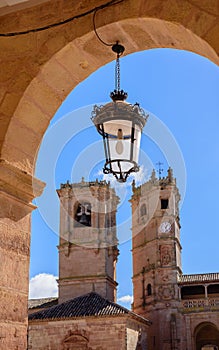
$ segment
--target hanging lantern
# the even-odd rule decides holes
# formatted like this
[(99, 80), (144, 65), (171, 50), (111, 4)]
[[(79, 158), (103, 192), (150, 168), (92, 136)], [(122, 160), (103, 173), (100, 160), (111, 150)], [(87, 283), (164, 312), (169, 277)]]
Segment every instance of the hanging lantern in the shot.
[(130, 173), (139, 171), (138, 161), (140, 146), (141, 134), (148, 117), (138, 103), (133, 105), (126, 102), (127, 93), (120, 89), (120, 63), (119, 59), (124, 51), (124, 47), (117, 43), (112, 46), (112, 50), (117, 54), (115, 72), (116, 70), (115, 89), (110, 95), (112, 101), (102, 106), (94, 106), (91, 118), (97, 129), (103, 138), (104, 149), (106, 161), (103, 170), (104, 174), (113, 174), (119, 182), (125, 182)]

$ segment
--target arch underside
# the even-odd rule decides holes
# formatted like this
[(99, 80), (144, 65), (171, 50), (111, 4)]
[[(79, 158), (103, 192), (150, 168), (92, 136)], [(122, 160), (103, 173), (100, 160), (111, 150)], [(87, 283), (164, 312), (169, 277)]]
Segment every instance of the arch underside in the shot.
[(196, 350), (209, 349), (219, 349), (219, 332), (217, 328), (214, 324), (205, 322), (207, 323), (203, 323), (198, 326), (195, 332)]
[[(1, 131), (1, 158), (25, 172), (32, 174), (38, 148), (51, 119), (62, 102), (75, 86), (100, 67), (113, 60), (114, 56), (111, 50), (99, 42), (94, 34), (92, 20), (93, 12), (91, 14), (61, 26), (37, 33), (31, 33), (24, 36), (1, 38), (0, 43), (4, 49), (2, 53), (2, 66), (4, 73), (2, 77), (6, 91), (2, 98)], [(165, 6), (159, 1), (132, 1), (126, 0), (118, 4), (108, 7), (98, 12), (96, 18), (99, 35), (107, 42), (115, 42), (119, 40), (126, 48), (125, 54), (156, 48), (172, 48), (191, 51), (204, 56), (208, 58), (218, 65), (217, 44), (210, 46), (215, 35), (213, 29), (216, 25), (218, 13), (213, 6), (202, 5), (202, 1), (197, 2), (180, 2), (166, 1)], [(30, 9), (24, 9), (20, 14), (19, 28), (15, 28), (10, 20), (17, 14), (10, 14), (3, 16), (1, 32), (23, 29), (24, 24), (25, 12), (30, 13)], [(49, 7), (43, 3), (34, 9), (33, 14), (37, 13), (37, 9), (51, 12), (50, 21), (58, 21), (55, 17), (56, 1)], [(38, 23), (33, 15), (32, 22), (26, 24), (26, 28), (44, 25), (45, 14), (38, 17)], [(70, 13), (74, 14), (81, 9), (73, 9), (67, 0)], [(84, 0), (84, 10), (89, 8), (88, 2)], [(61, 10), (67, 16), (64, 3)], [(15, 60), (14, 50), (17, 50)], [(104, 3), (100, 1), (96, 3)]]

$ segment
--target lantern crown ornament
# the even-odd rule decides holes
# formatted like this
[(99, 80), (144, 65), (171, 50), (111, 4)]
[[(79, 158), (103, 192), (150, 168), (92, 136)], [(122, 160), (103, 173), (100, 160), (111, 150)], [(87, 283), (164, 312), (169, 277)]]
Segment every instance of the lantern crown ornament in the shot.
[(112, 102), (100, 106), (94, 105), (91, 118), (98, 131), (103, 139), (104, 148), (106, 161), (104, 165), (103, 172), (106, 174), (113, 174), (119, 182), (125, 182), (131, 173), (139, 171), (138, 161), (140, 146), (141, 134), (148, 117), (137, 102), (133, 105), (125, 101), (128, 95), (125, 91), (120, 89), (120, 57), (124, 52), (125, 48), (120, 44), (117, 41), (112, 47), (113, 52), (117, 53), (115, 69), (115, 89), (110, 94)]

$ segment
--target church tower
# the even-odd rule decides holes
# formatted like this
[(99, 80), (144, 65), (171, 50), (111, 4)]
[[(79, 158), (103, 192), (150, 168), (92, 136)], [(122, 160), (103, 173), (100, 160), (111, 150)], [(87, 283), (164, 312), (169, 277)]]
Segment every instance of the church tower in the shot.
[(181, 256), (180, 233), (179, 212), (178, 205), (180, 198), (179, 192), (176, 185), (176, 180), (173, 178), (172, 169), (169, 168), (167, 177), (157, 179), (153, 170), (150, 180), (137, 188), (133, 182), (133, 194), (131, 199), (132, 209), (132, 244), (133, 266), (133, 282), (134, 296), (133, 311), (152, 321), (152, 325), (149, 330), (148, 345), (149, 350), (172, 349), (177, 349), (177, 325), (179, 298), (179, 291), (177, 283), (178, 277), (182, 273), (181, 268)]
[(94, 291), (110, 301), (116, 301), (116, 265), (118, 253), (116, 229), (116, 213), (119, 200), (114, 191), (106, 181), (85, 182), (83, 178), (80, 183), (71, 183), (61, 184), (61, 188), (57, 190), (60, 200), (60, 236), (58, 249), (59, 251), (59, 303), (90, 292)]

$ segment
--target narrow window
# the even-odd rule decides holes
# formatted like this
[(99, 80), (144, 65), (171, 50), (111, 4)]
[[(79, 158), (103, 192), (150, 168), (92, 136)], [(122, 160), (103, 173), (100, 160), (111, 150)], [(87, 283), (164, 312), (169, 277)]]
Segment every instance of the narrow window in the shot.
[(168, 199), (161, 199), (161, 209), (167, 209), (168, 207)]
[(142, 218), (142, 216), (146, 215), (146, 205), (144, 204), (143, 203), (140, 209), (140, 215)]
[(152, 295), (152, 289), (151, 284), (148, 284), (147, 287), (147, 294), (148, 296)]

